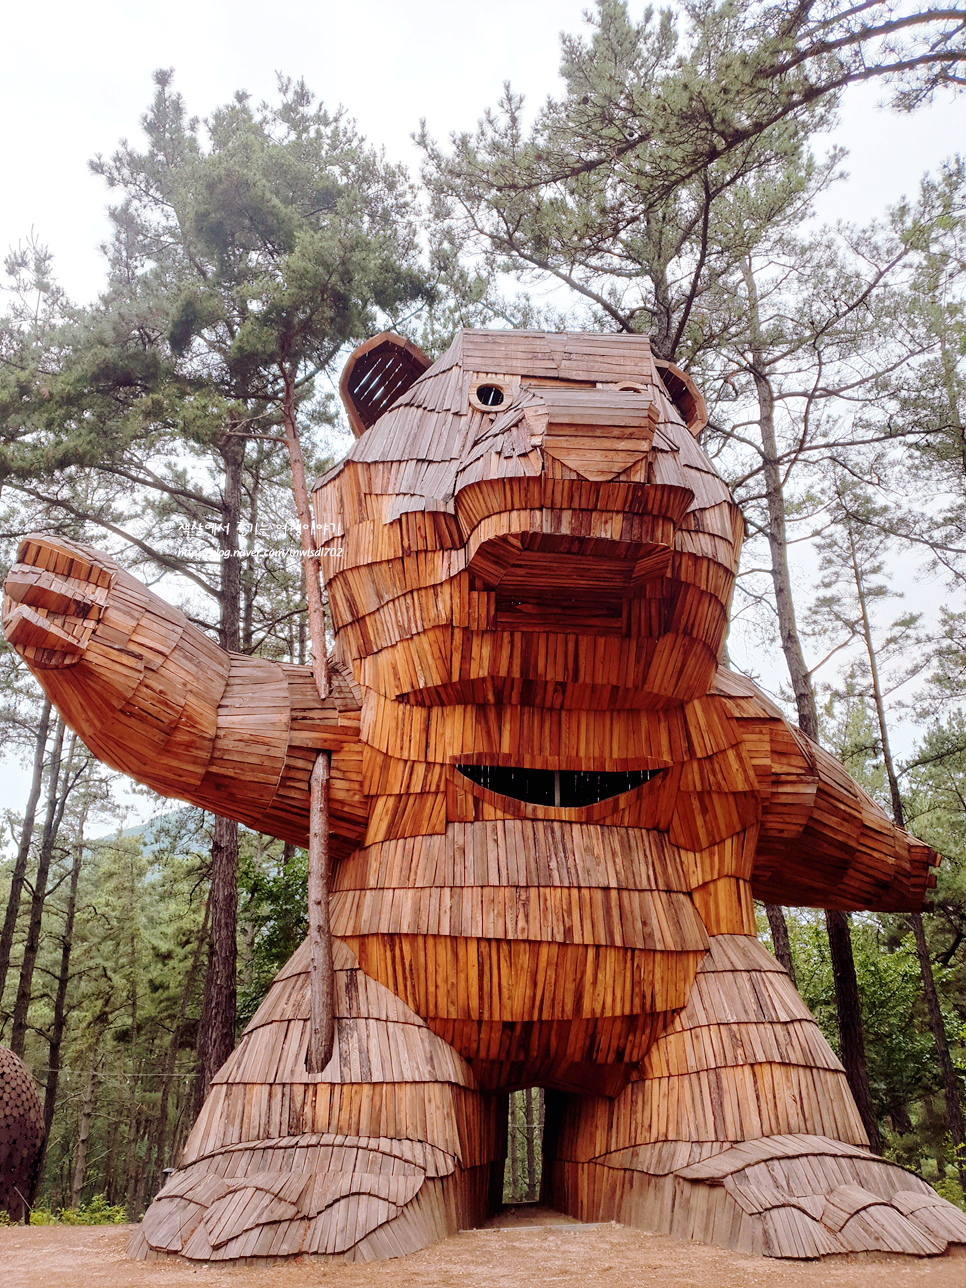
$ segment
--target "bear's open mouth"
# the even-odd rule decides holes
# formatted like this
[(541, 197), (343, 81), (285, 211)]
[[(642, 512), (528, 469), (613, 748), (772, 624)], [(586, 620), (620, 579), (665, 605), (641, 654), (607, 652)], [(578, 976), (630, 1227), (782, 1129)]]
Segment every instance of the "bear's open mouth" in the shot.
[(511, 766), (481, 765), (456, 765), (458, 772), (475, 784), (500, 795), (531, 804), (560, 808), (577, 808), (591, 805), (632, 790), (660, 774), (662, 769), (638, 770), (615, 772), (548, 770)]

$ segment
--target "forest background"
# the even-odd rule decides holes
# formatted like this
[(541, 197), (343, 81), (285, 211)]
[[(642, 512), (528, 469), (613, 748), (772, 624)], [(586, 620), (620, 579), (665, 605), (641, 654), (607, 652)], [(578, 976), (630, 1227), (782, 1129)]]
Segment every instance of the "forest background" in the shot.
[[(419, 180), (379, 152), (380, 128), (417, 130), (403, 101), (381, 110), (363, 138), (337, 99), (372, 113), (383, 41), (366, 44), (347, 16), (332, 14), (329, 39), (358, 82), (321, 103), (302, 80), (281, 78), (259, 98), (229, 92), (201, 121), (173, 73), (158, 73), (138, 134), (90, 166), (110, 202), (97, 278), (69, 250), (61, 275), (59, 239), (98, 238), (57, 165), (43, 165), (51, 218), (12, 231), (0, 332), (0, 561), (11, 563), (19, 533), (40, 528), (104, 547), (232, 649), (301, 662), (307, 659), (303, 587), (287, 471), (274, 438), (293, 390), (306, 454), (319, 469), (346, 444), (331, 389), (350, 346), (389, 326), (437, 356), (459, 325), (638, 331), (698, 382), (712, 414), (703, 442), (746, 512), (749, 534), (734, 604), (730, 660), (782, 699), (791, 718), (834, 751), (886, 810), (946, 856), (933, 904), (923, 918), (762, 908), (761, 926), (842, 1057), (870, 1131), (885, 1151), (963, 1201), (966, 1070), (966, 440), (966, 191), (960, 115), (938, 116), (965, 82), (966, 11), (868, 3), (696, 4), (663, 14), (604, 0), (558, 44), (542, 5), (504, 6), (505, 41), (466, 26), (448, 59), (425, 37), (399, 32), (394, 56), (447, 97), (456, 80), (485, 76), (479, 99), (494, 103), (474, 131), (451, 137), (438, 109), (419, 135)], [(0, 1039), (24, 1055), (43, 1088), (49, 1135), (41, 1198), (52, 1207), (76, 1206), (100, 1193), (136, 1218), (174, 1160), (211, 1076), (305, 927), (305, 861), (301, 852), (198, 812), (140, 800), (88, 756), (7, 648), (0, 656), (4, 753), (26, 767), (6, 814), (0, 885)], [(929, 137), (933, 168), (877, 205), (868, 182), (852, 202), (862, 218), (824, 223), (846, 161), (830, 142), (844, 104), (865, 85), (888, 102), (889, 121), (946, 120), (948, 138)], [(536, 1185), (539, 1097), (520, 1094), (509, 1181), (519, 1195)], [(215, 77), (232, 74), (214, 37), (206, 52)], [(50, 127), (60, 141), (77, 129), (67, 110)], [(287, 40), (301, 19), (295, 4), (280, 11)], [(494, 95), (494, 69), (519, 83)], [(163, 62), (170, 35), (145, 42)], [(72, 143), (81, 160), (105, 140)]]

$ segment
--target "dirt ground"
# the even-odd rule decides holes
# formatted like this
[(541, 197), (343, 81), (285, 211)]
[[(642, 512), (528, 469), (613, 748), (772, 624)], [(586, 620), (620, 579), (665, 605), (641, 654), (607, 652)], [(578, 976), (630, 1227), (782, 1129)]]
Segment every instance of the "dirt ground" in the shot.
[(749, 1257), (710, 1247), (682, 1244), (614, 1224), (582, 1225), (543, 1209), (506, 1212), (484, 1229), (465, 1232), (403, 1259), (370, 1264), (297, 1260), (269, 1266), (222, 1266), (172, 1260), (148, 1263), (128, 1261), (125, 1251), (134, 1226), (0, 1228), (0, 1285), (4, 1288), (316, 1288), (423, 1288), (537, 1288), (544, 1285), (584, 1288), (607, 1284), (609, 1288), (884, 1288), (966, 1288), (966, 1251), (958, 1250), (946, 1257), (920, 1260), (885, 1256), (836, 1258), (814, 1263), (793, 1263)]

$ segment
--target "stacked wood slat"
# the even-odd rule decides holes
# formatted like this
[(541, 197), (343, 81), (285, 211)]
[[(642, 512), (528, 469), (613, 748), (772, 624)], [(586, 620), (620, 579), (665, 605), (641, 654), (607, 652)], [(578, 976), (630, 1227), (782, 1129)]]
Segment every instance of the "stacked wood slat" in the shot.
[(6, 1047), (0, 1046), (0, 1211), (5, 1212), (12, 1222), (21, 1222), (29, 1211), (37, 1178), (37, 1167), (44, 1135), (44, 1114), (33, 1079), (22, 1060)]
[(632, 1084), (615, 1099), (567, 1096), (556, 1108), (558, 1119), (549, 1193), (557, 1205), (585, 1220), (615, 1220), (659, 1233), (774, 1257), (807, 1258), (861, 1251), (883, 1251), (918, 1256), (939, 1255), (951, 1243), (966, 1243), (966, 1216), (912, 1174), (871, 1154), (840, 1065), (781, 968), (750, 936), (714, 936), (687, 1003), (652, 1046)]
[(305, 1061), (309, 1022), (308, 953), (304, 945), (279, 975), (228, 1062), (221, 1068), (175, 1172), (153, 1203), (139, 1231), (135, 1251), (141, 1255), (179, 1254), (201, 1260), (271, 1259), (303, 1253), (362, 1260), (399, 1255), (485, 1219), (501, 1176), (507, 1098), (480, 1094), (469, 1066), (394, 995), (363, 973), (348, 950), (336, 942), (336, 1042), (332, 1060), (320, 1075), (306, 1072)]
[(175, 796), (301, 845), (307, 838), (308, 773), (319, 749), (331, 753), (330, 807), (334, 822), (334, 854), (348, 854), (364, 831), (368, 808), (360, 790), (359, 701), (349, 677), (338, 677), (331, 696), (322, 704), (308, 669), (225, 652), (181, 614), (154, 595), (110, 559), (86, 547), (37, 535), (25, 538), (5, 588), (5, 620), (17, 638), (25, 607), (59, 644), (61, 635), (74, 630), (76, 652), (17, 645), (66, 721), (100, 759), (166, 795)]
[(753, 872), (753, 892), (759, 900), (846, 909), (919, 910), (928, 891), (936, 885), (936, 853), (895, 826), (828, 753), (788, 726), (778, 710), (745, 679), (719, 669), (712, 692), (721, 694), (738, 726), (759, 783), (762, 817)]

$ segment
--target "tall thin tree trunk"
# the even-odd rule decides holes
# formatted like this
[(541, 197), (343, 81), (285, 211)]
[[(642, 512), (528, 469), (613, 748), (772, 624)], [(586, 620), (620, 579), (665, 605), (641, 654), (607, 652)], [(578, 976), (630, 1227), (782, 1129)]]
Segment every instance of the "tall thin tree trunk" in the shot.
[(775, 402), (760, 330), (757, 289), (750, 259), (742, 264), (748, 298), (752, 365), (751, 371), (759, 406), (759, 425), (762, 447), (762, 463), (768, 521), (767, 535), (781, 644), (792, 683), (798, 714), (799, 728), (814, 741), (819, 742), (818, 721), (809, 671), (804, 659), (795, 617), (787, 550), (787, 531), (786, 512), (775, 430)]
[(847, 914), (838, 910), (826, 909), (825, 915), (830, 947), (840, 1041), (840, 1053), (852, 1093), (872, 1146), (877, 1152), (881, 1150), (881, 1137), (872, 1104), (865, 1054), (860, 1001)]
[(49, 732), (51, 701), (45, 698), (36, 737), (33, 770), (30, 790), (26, 804), (20, 840), (11, 881), (11, 887), (0, 937), (0, 1004), (3, 997), (10, 962), (13, 940), (19, 911), (38, 804), (42, 787), (43, 769)]
[(84, 847), (82, 824), (79, 840), (75, 841), (63, 935), (61, 957), (50, 1042), (44, 1105), (44, 1135), (37, 1175), (39, 1184), (45, 1161), (57, 1100), (63, 1038), (66, 1021), (66, 1002), (78, 887)]
[[(39, 950), (42, 921), (50, 866), (55, 842), (67, 796), (66, 781), (61, 789), (62, 780), (61, 765), (65, 728), (63, 720), (58, 719), (57, 728), (48, 777), (47, 808), (31, 902), (29, 921), (14, 1009), (11, 1050), (22, 1058), (24, 1054), (28, 1012), (31, 999), (33, 975)], [(67, 767), (69, 773), (70, 754)]]
[(520, 1109), (518, 1092), (513, 1092), (510, 1097), (509, 1104), (509, 1134), (510, 1172), (510, 1183), (511, 1201), (516, 1202), (520, 1195), (519, 1123)]
[(539, 1093), (537, 1087), (530, 1087), (524, 1093), (526, 1108), (526, 1150), (527, 1172), (527, 1200), (533, 1202), (536, 1198), (536, 1141)]
[(97, 1067), (97, 1042), (95, 1041), (91, 1054), (87, 1081), (82, 1103), (77, 1147), (71, 1187), (70, 1204), (72, 1208), (78, 1207), (82, 1197), (86, 1164), (87, 1149), (93, 1115), (95, 1086)]
[(128, 1109), (128, 1135), (125, 1153), (124, 1202), (128, 1220), (135, 1220), (140, 1215), (139, 1204), (139, 1180), (143, 1178), (143, 1170), (137, 1152), (137, 1145), (141, 1132), (142, 1115), (139, 1092), (139, 1078), (135, 1072), (131, 1079), (131, 1090)]
[(128, 886), (129, 906), (127, 912), (131, 968), (130, 1011), (130, 1037), (129, 1041), (130, 1063), (129, 1092), (127, 1110), (128, 1130), (125, 1154), (124, 1187), (124, 1200), (129, 1218), (133, 1217), (138, 1208), (137, 1191), (138, 1164), (137, 1147), (141, 1117), (141, 1065), (140, 1042), (139, 931), (137, 900), (138, 895), (136, 865), (133, 855), (128, 855)]
[(316, 759), (310, 782), (310, 818), (308, 892), (310, 960), (310, 1005), (311, 1023), (306, 1065), (310, 1073), (321, 1073), (330, 1061), (334, 1044), (334, 970), (328, 906), (330, 886), (328, 852), (329, 814), (328, 810), (329, 758), (327, 752), (320, 752)]
[(242, 488), (245, 454), (244, 438), (230, 433), (223, 440), (219, 448), (225, 467), (225, 480), (222, 498), (222, 524), (219, 535), (221, 551), (220, 612), (220, 642), (223, 648), (231, 652), (239, 652), (242, 597), (242, 577), (239, 527), (243, 498)]
[(931, 958), (926, 940), (922, 915), (914, 913), (911, 918), (928, 1017), (936, 1049), (944, 1090), (947, 1123), (955, 1150), (957, 1169), (962, 1187), (966, 1193), (966, 1134), (957, 1073), (952, 1060), (933, 973)]
[(206, 903), (201, 927), (191, 963), (179, 1001), (179, 1007), (168, 1044), (162, 1076), (162, 1083), (154, 1134), (149, 1192), (153, 1194), (158, 1187), (164, 1167), (167, 1128), (168, 1110), (181, 1036), (191, 995), (195, 990), (195, 981), (207, 940), (211, 901), (210, 896)]
[(783, 908), (777, 905), (765, 904), (765, 910), (771, 932), (774, 951), (774, 955), (790, 977), (793, 986), (797, 987), (797, 981), (794, 962), (792, 955), (787, 923)]
[[(787, 553), (786, 512), (775, 430), (775, 404), (760, 327), (757, 290), (750, 258), (743, 263), (743, 273), (748, 295), (752, 372), (758, 398), (764, 484), (768, 518), (768, 539), (781, 643), (794, 692), (800, 729), (816, 743), (820, 742), (817, 711), (809, 670), (804, 658), (796, 622)], [(874, 1144), (879, 1140), (879, 1129), (874, 1117), (862, 1036), (862, 1024), (849, 924), (843, 913), (834, 910), (825, 912), (833, 974), (842, 1063), (870, 1141)]]
[[(211, 922), (198, 1041), (198, 1074), (195, 1099), (196, 1111), (208, 1094), (213, 1076), (234, 1047), (236, 1014), (238, 823), (215, 815), (211, 851)], [(245, 446), (245, 438), (229, 432), (218, 447), (226, 468), (222, 501), (220, 615), (220, 643), (231, 653), (239, 650), (242, 583), (239, 538)]]
[(211, 882), (211, 918), (202, 1010), (199, 1026), (199, 1052), (200, 1074), (197, 1101), (199, 1106), (207, 1095), (214, 1075), (231, 1053), (234, 1046), (236, 1007), (236, 935), (238, 832), (237, 825), (216, 815), (213, 828)]
[[(952, 1059), (938, 996), (921, 913), (912, 913), (911, 919), (928, 1018), (943, 1084), (947, 1123), (955, 1150), (957, 1169), (962, 1187), (966, 1192), (966, 1130), (957, 1074)], [(883, 759), (888, 781), (894, 822), (900, 827), (905, 827), (904, 810), (895, 765), (892, 755), (884, 700), (873, 639), (865, 581), (850, 519), (847, 523), (851, 565), (860, 610), (863, 637), (866, 648)]]
[(123, 1201), (122, 1170), (117, 1160), (122, 1119), (122, 1113), (118, 1096), (109, 1108), (109, 1120), (108, 1145), (100, 1173), (109, 1202), (115, 1204)]
[[(321, 751), (316, 760), (311, 779), (309, 857), (309, 918), (311, 1025), (306, 1067), (311, 1072), (321, 1072), (331, 1057), (335, 1033), (333, 956), (328, 911), (329, 885), (329, 822), (328, 805), (329, 771), (328, 755)], [(282, 362), (279, 368), (284, 382), (283, 425), (292, 474), (293, 495), (300, 527), (314, 678), (321, 702), (328, 698), (329, 690), (321, 564), (308, 492), (296, 417), (295, 372)]]

